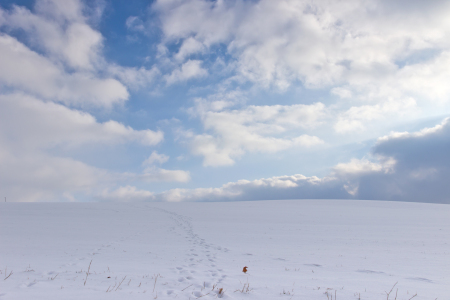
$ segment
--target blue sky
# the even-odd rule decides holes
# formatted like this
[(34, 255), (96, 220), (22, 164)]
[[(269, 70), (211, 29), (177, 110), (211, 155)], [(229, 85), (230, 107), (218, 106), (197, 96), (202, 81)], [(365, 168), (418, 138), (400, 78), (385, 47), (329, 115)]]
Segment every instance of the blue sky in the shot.
[(450, 203), (447, 179), (449, 175), (450, 105), (450, 30), (448, 1), (271, 1), (207, 1), (201, 0), (125, 1), (0, 1), (0, 193), (12, 201), (218, 201), (307, 198), (372, 199)]

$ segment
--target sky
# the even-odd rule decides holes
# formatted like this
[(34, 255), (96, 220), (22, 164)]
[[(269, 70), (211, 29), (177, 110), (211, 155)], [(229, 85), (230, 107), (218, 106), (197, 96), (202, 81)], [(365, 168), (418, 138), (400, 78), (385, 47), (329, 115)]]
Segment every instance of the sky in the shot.
[(229, 201), (279, 199), (360, 199), (450, 203), (450, 17), (450, 1), (326, 0), (246, 0), (160, 0), (154, 1), (0, 0), (0, 195), (9, 202), (70, 201)]

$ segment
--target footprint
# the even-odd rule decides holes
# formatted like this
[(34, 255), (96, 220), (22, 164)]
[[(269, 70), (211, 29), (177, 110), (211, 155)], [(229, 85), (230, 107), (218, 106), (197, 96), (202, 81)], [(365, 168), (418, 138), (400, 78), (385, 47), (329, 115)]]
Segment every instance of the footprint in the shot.
[(175, 291), (171, 290), (167, 290), (166, 293), (168, 295), (170, 295)]
[(383, 272), (376, 271), (361, 269), (363, 270), (358, 270), (356, 271), (362, 273), (375, 274), (386, 274)]
[(412, 278), (405, 278), (407, 279), (419, 281), (431, 283), (434, 281), (431, 280), (426, 278), (414, 277)]
[(201, 292), (197, 291), (195, 291), (193, 292), (194, 296), (195, 296), (199, 298), (199, 297), (203, 297), (204, 296)]

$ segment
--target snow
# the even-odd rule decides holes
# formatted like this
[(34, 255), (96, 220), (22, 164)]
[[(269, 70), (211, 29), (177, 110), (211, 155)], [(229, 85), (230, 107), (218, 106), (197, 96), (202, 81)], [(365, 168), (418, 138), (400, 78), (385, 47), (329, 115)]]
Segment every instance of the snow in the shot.
[[(388, 298), (393, 300), (450, 299), (450, 205), (398, 202), (331, 200), (269, 201), (202, 203), (0, 203), (0, 299), (197, 299), (300, 299), (375, 300)], [(241, 272), (244, 266), (248, 267), (248, 273)]]

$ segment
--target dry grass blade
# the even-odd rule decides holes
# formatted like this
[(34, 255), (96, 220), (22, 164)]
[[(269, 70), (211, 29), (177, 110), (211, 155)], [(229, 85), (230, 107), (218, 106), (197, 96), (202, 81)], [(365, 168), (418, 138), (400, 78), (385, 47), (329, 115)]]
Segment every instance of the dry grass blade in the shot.
[(245, 282), (242, 289), (239, 289), (234, 292), (248, 293), (252, 291), (252, 289), (250, 287), (248, 281), (246, 284)]
[(194, 284), (192, 284), (183, 289), (180, 291), (183, 291), (192, 286)]
[(126, 278), (128, 276), (125, 276), (119, 284), (115, 290), (116, 291), (118, 290), (116, 289), (120, 289), (119, 288)]
[(10, 272), (9, 275), (8, 275), (6, 276), (6, 272), (5, 270), (5, 275), (6, 277), (4, 279), (5, 280), (9, 278), (13, 273), (13, 271)]
[(410, 300), (416, 297), (417, 296), (417, 292), (416, 294), (412, 296), (409, 300)]
[(91, 265), (92, 261), (91, 259), (88, 269), (88, 271), (86, 273), (86, 277), (84, 282), (84, 286), (85, 286), (88, 278)]
[(160, 276), (162, 275), (159, 274), (155, 275), (155, 278), (153, 292), (155, 291), (156, 284), (158, 277), (162, 277)]
[(385, 292), (387, 295), (387, 300), (389, 300), (389, 297), (394, 288), (397, 284), (399, 282), (396, 282), (393, 286), (389, 292), (390, 293), (386, 292)]

